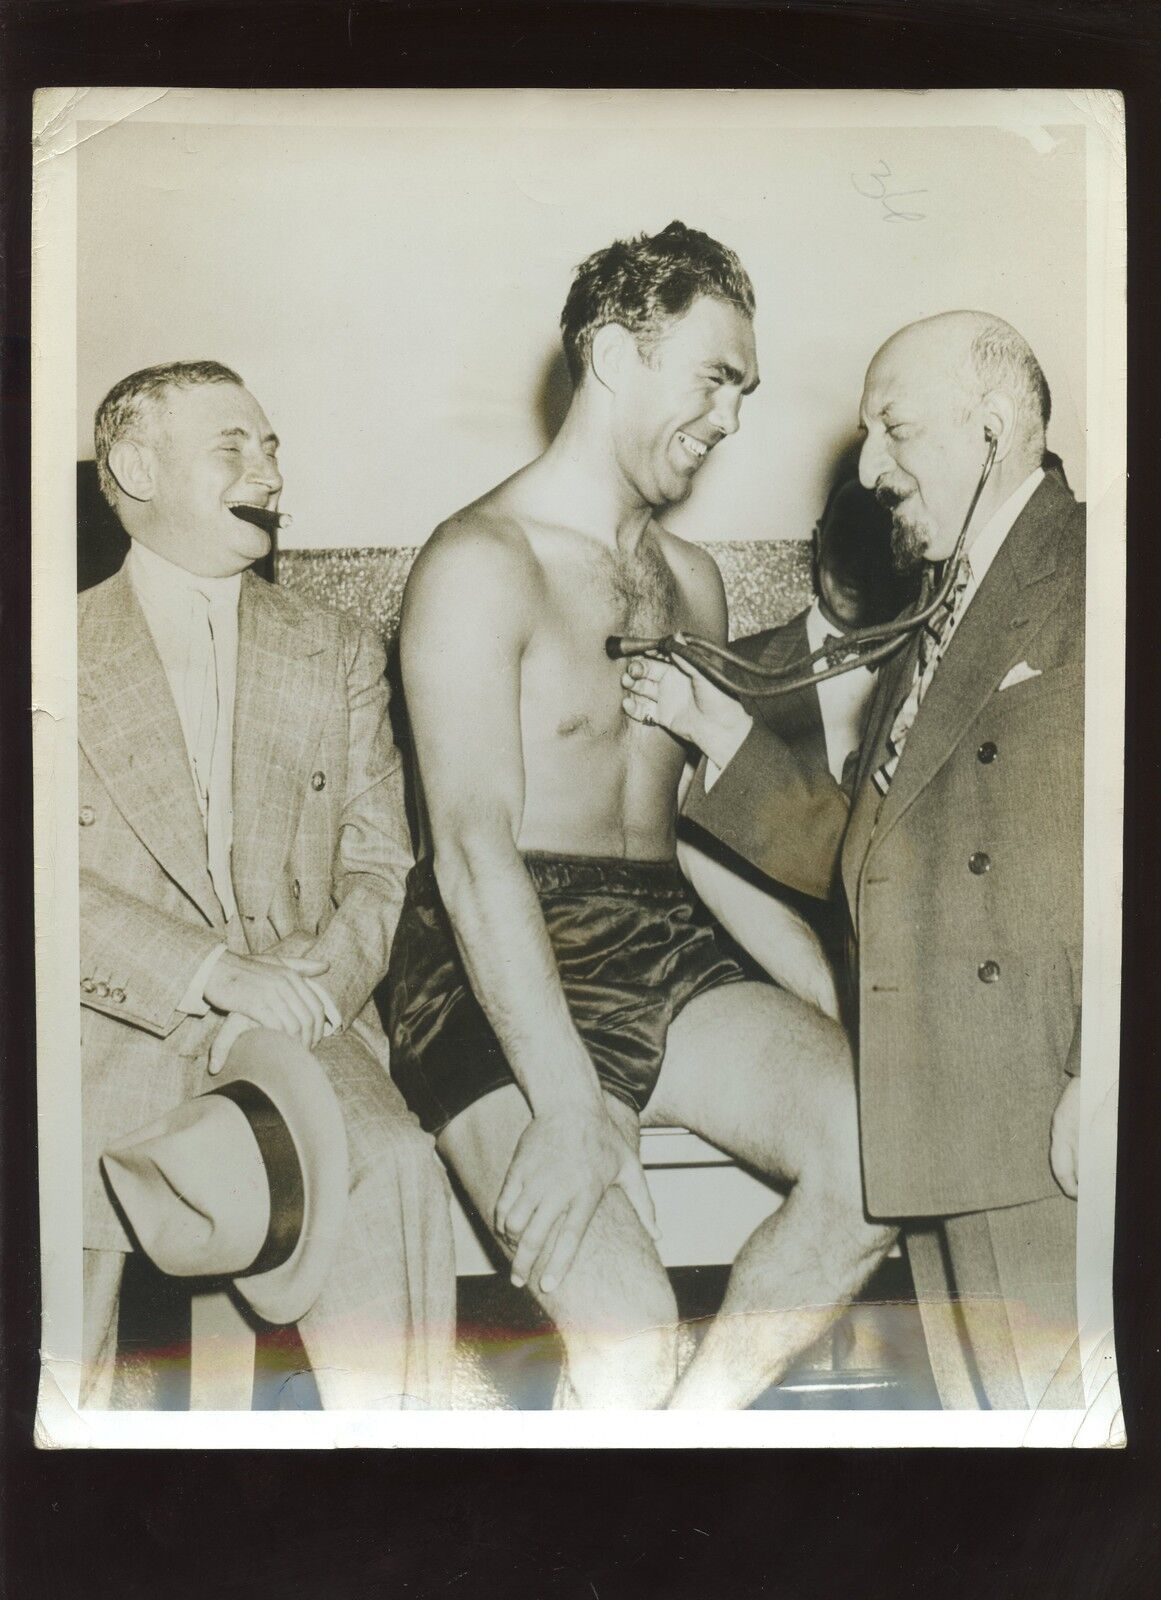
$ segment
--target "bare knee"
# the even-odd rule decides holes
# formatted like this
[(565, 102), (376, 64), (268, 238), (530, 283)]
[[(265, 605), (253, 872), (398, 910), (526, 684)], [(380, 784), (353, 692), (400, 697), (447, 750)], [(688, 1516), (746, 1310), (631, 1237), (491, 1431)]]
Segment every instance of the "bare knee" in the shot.
[(540, 1297), (565, 1344), (571, 1381), (582, 1406), (654, 1407), (663, 1404), (676, 1382), (677, 1308), (669, 1279), (654, 1247), (621, 1190), (611, 1190), (605, 1197), (572, 1268), (558, 1289)]
[(892, 1224), (868, 1218), (865, 1207), (860, 1152), (857, 1137), (848, 1135), (821, 1143), (804, 1163), (796, 1188), (818, 1219), (819, 1236), (829, 1241), (828, 1248), (863, 1265), (869, 1272), (886, 1253), (898, 1237), (898, 1228)]
[(835, 1073), (818, 1086), (817, 1098), (799, 1141), (791, 1176), (795, 1189), (825, 1216), (829, 1226), (857, 1240), (876, 1256), (883, 1254), (895, 1240), (898, 1229), (886, 1223), (869, 1221), (865, 1209), (857, 1101), (854, 1082), (844, 1074)]
[(664, 1405), (672, 1392), (677, 1374), (677, 1310), (666, 1280), (629, 1304), (606, 1308), (601, 1318), (560, 1304), (551, 1310), (566, 1351), (568, 1374), (579, 1404), (585, 1408), (656, 1409)]
[(676, 1334), (668, 1329), (628, 1336), (614, 1345), (592, 1343), (579, 1338), (562, 1336), (566, 1351), (568, 1376), (580, 1407), (586, 1409), (652, 1410), (664, 1407), (675, 1387), (677, 1375)]

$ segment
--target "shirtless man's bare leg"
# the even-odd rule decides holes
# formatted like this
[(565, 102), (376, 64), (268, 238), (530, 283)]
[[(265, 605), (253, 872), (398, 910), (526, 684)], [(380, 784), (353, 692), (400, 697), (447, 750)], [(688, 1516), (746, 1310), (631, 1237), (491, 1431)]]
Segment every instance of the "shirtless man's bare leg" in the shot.
[[(529, 1286), (552, 1318), (565, 1345), (568, 1378), (577, 1404), (583, 1408), (652, 1409), (666, 1404), (674, 1385), (677, 1312), (669, 1282), (652, 1240), (622, 1190), (611, 1187), (598, 1206), (570, 1268), (555, 1292), (543, 1293), (535, 1280)], [(440, 1152), (454, 1167), (482, 1218), (491, 1219), (517, 1144), (531, 1119), (526, 1099), (513, 1085), (492, 1092), (459, 1115), (444, 1131), (439, 1141)], [(624, 1104), (607, 1095), (607, 1111), (635, 1150), (638, 1138), (637, 1118)], [(511, 1258), (514, 1246), (497, 1233), (498, 1241)]]
[[(866, 1221), (862, 1209), (856, 1100), (850, 1056), (841, 1027), (795, 997), (766, 984), (735, 984), (699, 995), (670, 1026), (665, 1066), (643, 1119), (645, 1125), (684, 1125), (789, 1190), (785, 1204), (753, 1233), (735, 1261), (723, 1307), (683, 1376), (672, 1402), (675, 1407), (729, 1408), (745, 1406), (782, 1375), (791, 1361), (816, 1341), (839, 1316), (891, 1244), (895, 1229)], [(728, 1070), (706, 1071), (710, 1060), (728, 1064)]]

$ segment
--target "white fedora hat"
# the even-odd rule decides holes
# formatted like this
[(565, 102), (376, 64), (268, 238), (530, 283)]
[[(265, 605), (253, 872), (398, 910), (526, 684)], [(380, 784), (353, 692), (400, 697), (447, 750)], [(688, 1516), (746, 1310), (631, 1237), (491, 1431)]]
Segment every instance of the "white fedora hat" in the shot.
[(296, 1321), (313, 1305), (329, 1271), (345, 1212), (349, 1184), (347, 1143), (341, 1110), (319, 1061), (297, 1041), (269, 1030), (250, 1030), (238, 1037), (214, 1088), (108, 1148), (101, 1159), (106, 1176), (141, 1249), (166, 1273), (179, 1276), (227, 1276), (261, 1318), (279, 1325)]

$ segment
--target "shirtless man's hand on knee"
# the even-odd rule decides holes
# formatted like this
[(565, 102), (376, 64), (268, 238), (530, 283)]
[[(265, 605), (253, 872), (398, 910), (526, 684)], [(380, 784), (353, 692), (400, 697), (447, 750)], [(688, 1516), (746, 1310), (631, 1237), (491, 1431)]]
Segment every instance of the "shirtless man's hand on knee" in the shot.
[(495, 1209), (495, 1230), (515, 1248), (511, 1270), (512, 1282), (519, 1287), (532, 1280), (544, 1294), (553, 1293), (568, 1272), (589, 1224), (607, 1189), (621, 1185), (647, 1229), (657, 1237), (653, 1206), (637, 1153), (629, 1148), (603, 1108), (586, 1105), (563, 1107), (534, 1115), (517, 1146)]

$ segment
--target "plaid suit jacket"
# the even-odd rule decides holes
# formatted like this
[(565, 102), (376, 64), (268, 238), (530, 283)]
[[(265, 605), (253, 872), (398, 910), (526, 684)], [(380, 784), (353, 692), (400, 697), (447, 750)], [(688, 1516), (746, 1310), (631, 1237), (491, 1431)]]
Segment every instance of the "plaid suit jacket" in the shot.
[(223, 940), (240, 951), (310, 953), (330, 963), (324, 981), (343, 1016), (387, 1066), (387, 1045), (370, 995), (386, 969), (411, 854), (402, 791), (401, 762), (391, 738), (382, 647), (348, 617), (319, 608), (246, 573), (241, 587), (234, 756), (234, 883), (239, 915), (228, 931), (209, 877), (206, 846), (178, 715), (148, 627), (124, 568), (78, 602), (81, 1044), (84, 1103), (85, 1245), (123, 1250), (130, 1246), (104, 1187), (98, 1161), (104, 1147), (209, 1085), (204, 1066), (220, 1017), (190, 1017), (177, 1007), (202, 959)]

